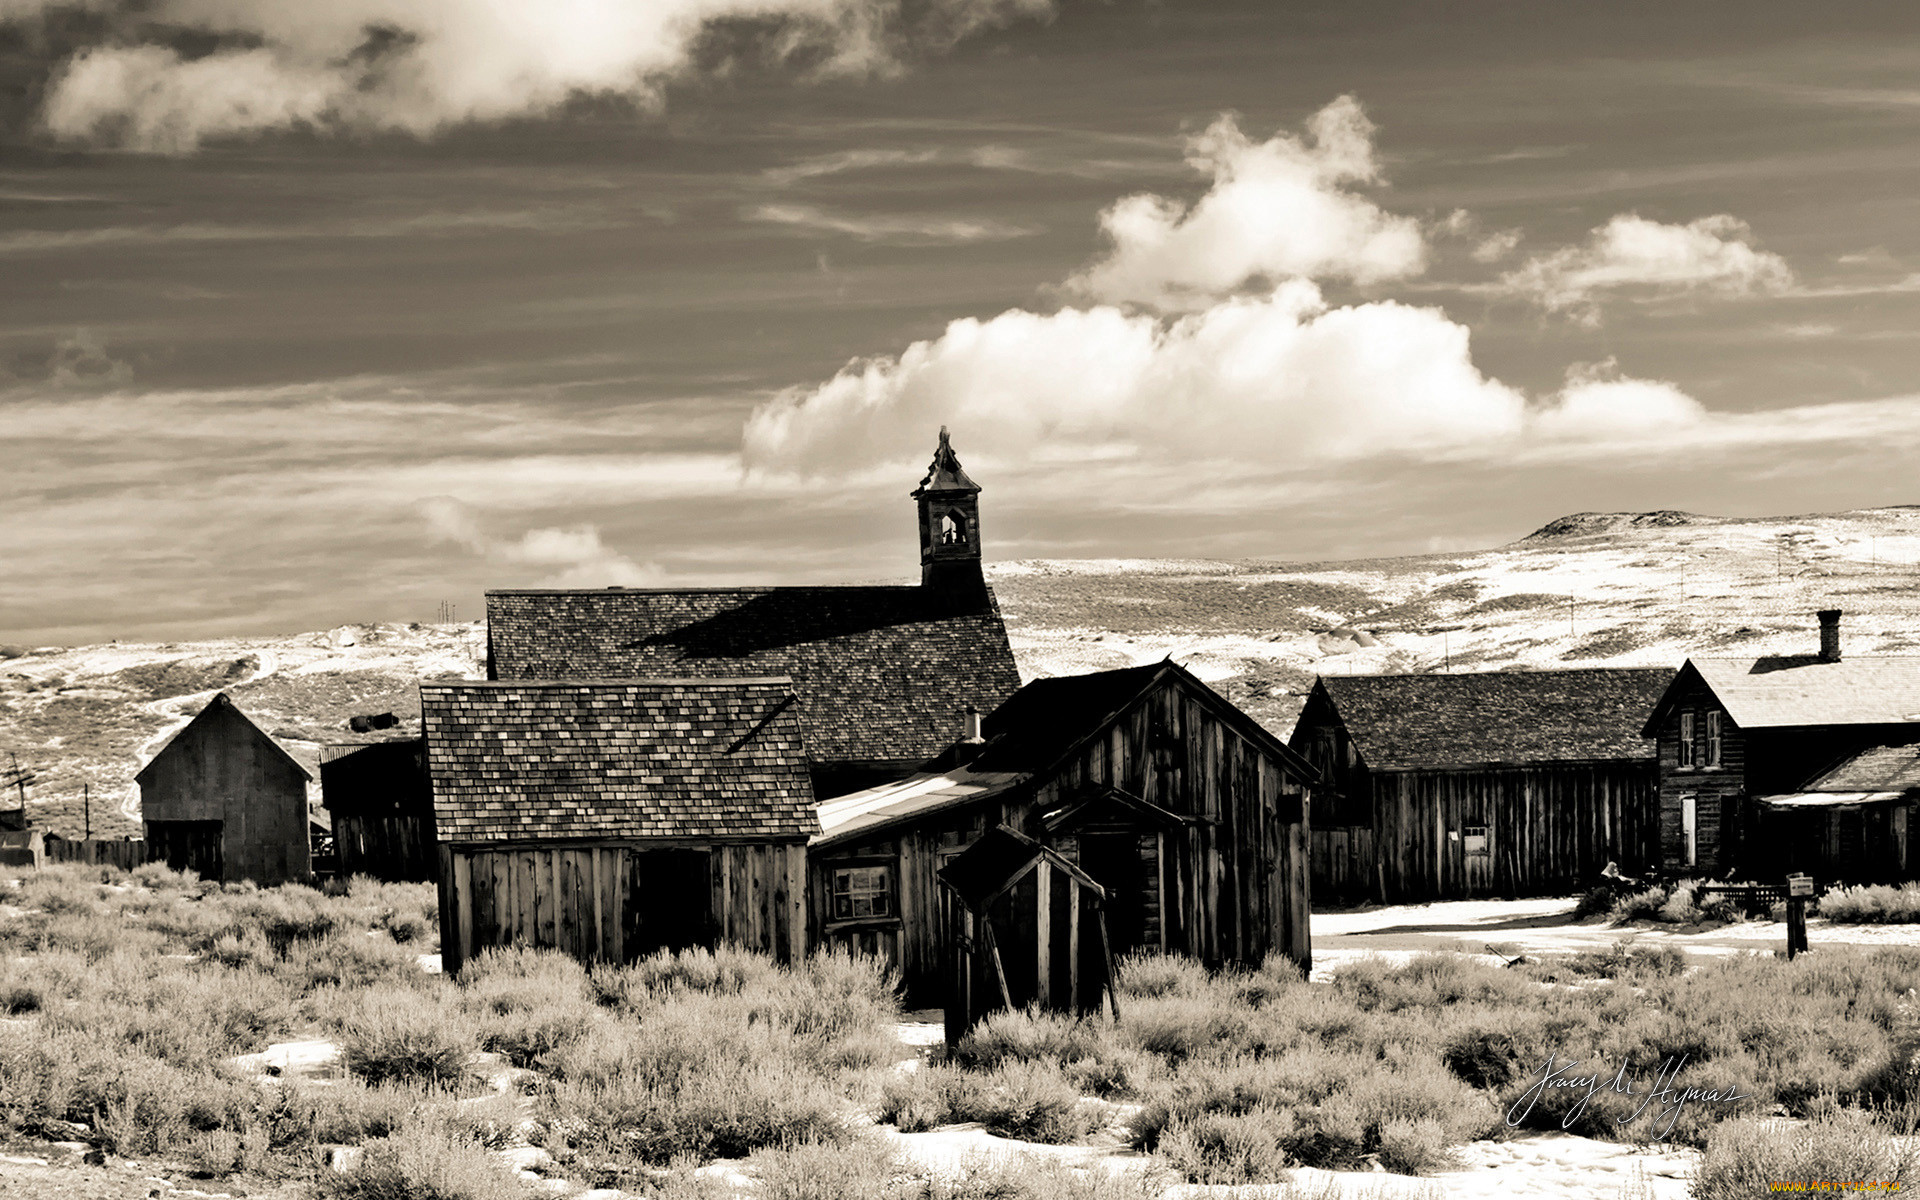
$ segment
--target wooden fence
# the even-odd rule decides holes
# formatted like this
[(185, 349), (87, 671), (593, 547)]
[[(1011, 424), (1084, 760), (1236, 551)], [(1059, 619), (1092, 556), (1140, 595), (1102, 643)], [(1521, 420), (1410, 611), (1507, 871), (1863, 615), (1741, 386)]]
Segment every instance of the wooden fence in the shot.
[(100, 866), (113, 866), (129, 871), (147, 861), (147, 843), (141, 839), (71, 839), (49, 834), (45, 840), (45, 859), (50, 862), (69, 862)]

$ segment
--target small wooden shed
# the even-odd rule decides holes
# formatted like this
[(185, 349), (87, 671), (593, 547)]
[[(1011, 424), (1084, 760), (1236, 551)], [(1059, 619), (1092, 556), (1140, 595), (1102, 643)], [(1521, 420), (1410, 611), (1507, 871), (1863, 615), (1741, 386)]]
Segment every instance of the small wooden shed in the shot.
[(805, 953), (805, 842), (818, 828), (792, 685), (785, 677), (571, 682), (463, 682), (422, 684), (423, 721), (437, 828), (443, 963), (450, 972), (490, 946), (557, 947), (586, 960), (625, 962), (658, 950), (732, 943), (788, 961)]
[(43, 830), (29, 828), (20, 830), (0, 830), (0, 866), (24, 866), (38, 868), (48, 860)]
[(1105, 918), (1106, 891), (1081, 869), (1041, 843), (1002, 825), (990, 831), (939, 870), (938, 879), (949, 896), (951, 975), (945, 1010), (945, 1039), (950, 1050), (982, 1018), (995, 1010), (1037, 1008), (1081, 1015), (1099, 1011), (1103, 998), (1112, 998), (1113, 962)]
[(311, 874), (310, 816), (307, 789), (312, 773), (240, 711), (225, 692), (216, 695), (135, 777), (141, 793), (148, 858), (219, 881), (250, 880), (266, 887), (308, 879)]
[(438, 862), (432, 792), (427, 772), (424, 738), (413, 738), (335, 746), (324, 751), (320, 771), (323, 803), (330, 817), (338, 874), (343, 877), (358, 874), (389, 881), (425, 882), (437, 878)]

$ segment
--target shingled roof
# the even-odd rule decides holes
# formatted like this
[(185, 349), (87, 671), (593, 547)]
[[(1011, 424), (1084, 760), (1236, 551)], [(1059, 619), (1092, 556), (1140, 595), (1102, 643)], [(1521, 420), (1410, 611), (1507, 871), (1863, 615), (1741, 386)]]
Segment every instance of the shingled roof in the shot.
[(854, 586), (677, 590), (506, 590), (487, 593), (492, 675), (499, 680), (628, 678), (652, 676), (789, 676), (799, 702), (809, 755), (815, 763), (870, 762), (918, 764), (962, 737), (965, 707), (992, 710), (1020, 687), (1019, 675), (998, 609), (989, 591), (972, 600), (937, 588), (914, 586)]
[(1476, 673), (1321, 677), (1319, 684), (1355, 742), (1367, 766), (1374, 770), (1454, 769), (1581, 761), (1652, 761), (1656, 743), (1642, 736), (1642, 726), (1676, 674), (1672, 668), (1594, 668)]
[(803, 839), (819, 830), (791, 681), (781, 678), (629, 680), (606, 682), (445, 682), (420, 685), (438, 834), (445, 843), (653, 837)]
[(1920, 792), (1920, 744), (1900, 744), (1871, 747), (1850, 757), (1806, 785), (1803, 790), (1807, 792)]

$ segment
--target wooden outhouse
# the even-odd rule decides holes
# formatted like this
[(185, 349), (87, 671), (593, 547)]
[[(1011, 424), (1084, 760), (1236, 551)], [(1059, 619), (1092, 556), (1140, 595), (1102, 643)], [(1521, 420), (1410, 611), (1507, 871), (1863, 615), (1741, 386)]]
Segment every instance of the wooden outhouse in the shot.
[(148, 858), (179, 869), (192, 869), (205, 879), (225, 881), (249, 880), (264, 886), (307, 880), (311, 874), (310, 818), (307, 786), (312, 774), (235, 706), (226, 693), (220, 693), (158, 752), (135, 777), (140, 788)]
[(1082, 1015), (1097, 1012), (1112, 992), (1113, 963), (1104, 912), (1105, 890), (1075, 864), (1034, 839), (1003, 826), (990, 830), (937, 872), (948, 902), (950, 967), (945, 1009), (946, 1042), (951, 1049), (979, 1019), (996, 1010), (1038, 1009)]
[(1610, 860), (1629, 873), (1649, 869), (1659, 862), (1655, 744), (1641, 729), (1675, 672), (1666, 668), (1602, 668), (1532, 671), (1323, 677), (1315, 683), (1289, 744), (1319, 767), (1326, 784), (1314, 812), (1312, 850), (1315, 899), (1322, 901), (1402, 903), (1492, 895), (1551, 895), (1571, 891), (1596, 878)]
[(731, 943), (788, 960), (805, 953), (805, 843), (818, 830), (794, 689), (786, 677), (572, 682), (429, 682), (420, 688), (437, 829), (443, 962), (451, 972), (489, 946), (558, 947), (582, 959), (620, 963), (660, 950)]
[(809, 852), (810, 919), (816, 942), (879, 953), (899, 966), (911, 1000), (932, 1005), (943, 1000), (949, 959), (948, 928), (937, 872), (1001, 824), (1048, 847), (1099, 885), (1106, 895), (1105, 919), (1114, 955), (1141, 950), (1181, 952), (1210, 963), (1258, 963), (1273, 952), (1310, 966), (1306, 808), (1316, 772), (1274, 736), (1178, 664), (1167, 663), (1031, 682), (983, 720), (978, 738), (964, 739), (907, 779), (830, 800), (819, 807), (822, 830)]
[(329, 747), (323, 754), (320, 771), (323, 804), (331, 819), (331, 832), (339, 876), (363, 875), (389, 881), (425, 882), (437, 878), (438, 858), (431, 785), (428, 778), (423, 737)]
[(997, 602), (983, 575), (977, 485), (963, 472), (944, 429), (933, 461), (916, 492), (922, 576), (915, 585), (491, 591), (487, 596), (489, 678), (503, 681), (647, 678), (790, 676), (806, 742), (815, 794), (822, 799), (908, 775), (961, 736), (964, 709), (990, 710), (1012, 695), (1021, 682)]
[(1643, 731), (1658, 742), (1660, 838), (1664, 868), (1671, 874), (1776, 881), (1788, 871), (1811, 873), (1819, 885), (1920, 878), (1920, 860), (1911, 813), (1920, 796), (1920, 656), (1842, 657), (1839, 609), (1821, 611), (1819, 651), (1810, 654), (1689, 658), (1655, 707)]

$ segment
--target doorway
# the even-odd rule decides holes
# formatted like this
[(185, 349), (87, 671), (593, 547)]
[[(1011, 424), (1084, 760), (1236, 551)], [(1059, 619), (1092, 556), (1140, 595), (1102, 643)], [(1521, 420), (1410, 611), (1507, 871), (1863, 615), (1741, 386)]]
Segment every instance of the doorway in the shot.
[(173, 870), (193, 870), (202, 880), (219, 881), (224, 880), (223, 822), (219, 820), (158, 820), (146, 822), (147, 856), (149, 861), (163, 862)]
[(678, 951), (698, 946), (712, 946), (714, 941), (709, 852), (704, 849), (671, 848), (628, 852), (628, 898), (624, 921), (625, 952), (629, 961), (664, 950)]
[(1138, 949), (1159, 950), (1158, 937), (1149, 939), (1149, 920), (1157, 871), (1154, 836), (1131, 832), (1079, 834), (1080, 867), (1107, 891), (1107, 923), (1112, 952), (1115, 958)]

